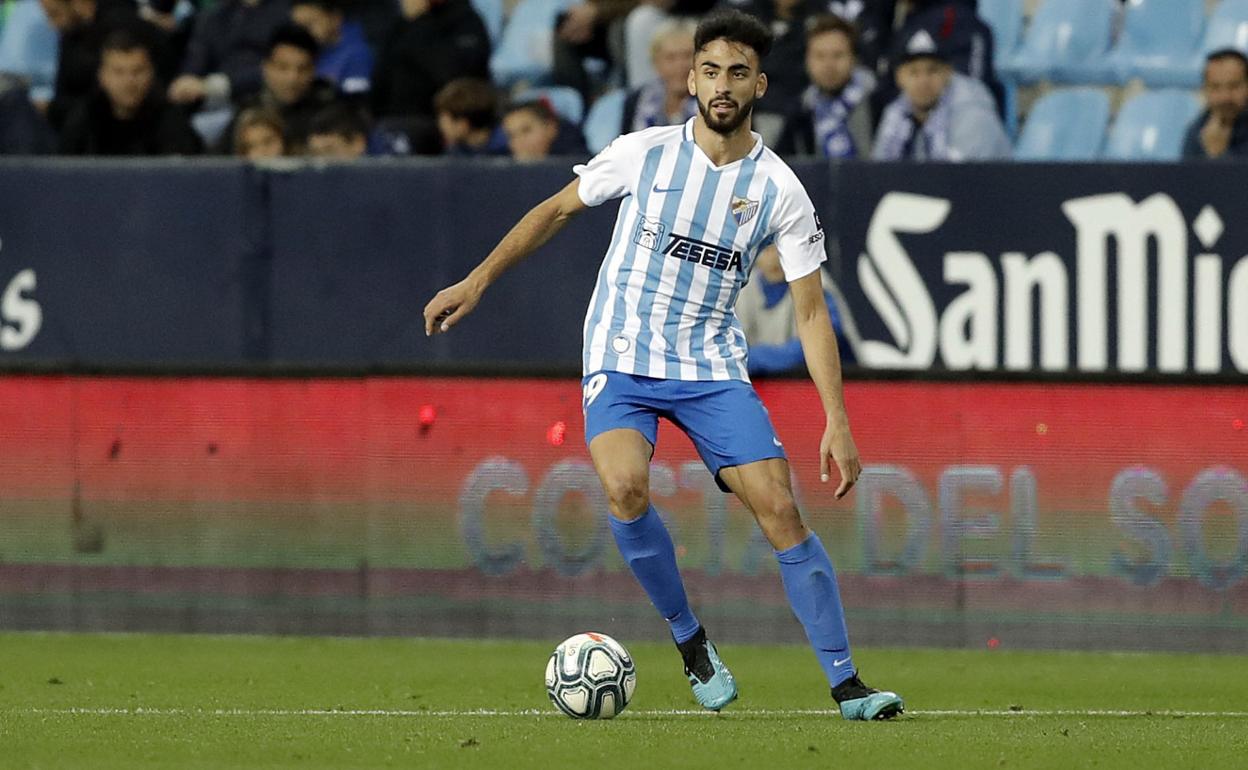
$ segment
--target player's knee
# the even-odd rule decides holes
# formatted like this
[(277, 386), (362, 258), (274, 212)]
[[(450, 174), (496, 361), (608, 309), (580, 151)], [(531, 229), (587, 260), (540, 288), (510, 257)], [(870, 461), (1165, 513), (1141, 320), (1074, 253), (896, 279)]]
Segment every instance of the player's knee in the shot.
[(801, 517), (791, 492), (779, 484), (756, 497), (755, 514), (765, 534), (782, 533), (802, 526)]
[(649, 503), (648, 479), (644, 473), (619, 473), (606, 476), (603, 481), (605, 491), (612, 514), (621, 519), (630, 520), (638, 518), (648, 509)]

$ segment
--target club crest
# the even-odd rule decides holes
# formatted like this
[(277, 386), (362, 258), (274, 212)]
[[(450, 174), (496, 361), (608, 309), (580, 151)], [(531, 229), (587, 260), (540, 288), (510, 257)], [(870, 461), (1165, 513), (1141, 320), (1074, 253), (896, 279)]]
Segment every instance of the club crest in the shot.
[(734, 219), (738, 226), (743, 226), (755, 216), (759, 206), (759, 202), (740, 197), (734, 197), (731, 202), (731, 211)]

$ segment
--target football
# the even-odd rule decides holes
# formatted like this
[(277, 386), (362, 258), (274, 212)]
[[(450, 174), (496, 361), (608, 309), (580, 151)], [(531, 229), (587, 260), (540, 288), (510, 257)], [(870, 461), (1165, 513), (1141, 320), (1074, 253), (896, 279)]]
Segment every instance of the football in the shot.
[(548, 660), (545, 675), (546, 690), (553, 704), (566, 715), (576, 719), (609, 719), (622, 712), (631, 699), (635, 689), (636, 677), (634, 663), (625, 648), (609, 636), (591, 632), (572, 636), (558, 645)]

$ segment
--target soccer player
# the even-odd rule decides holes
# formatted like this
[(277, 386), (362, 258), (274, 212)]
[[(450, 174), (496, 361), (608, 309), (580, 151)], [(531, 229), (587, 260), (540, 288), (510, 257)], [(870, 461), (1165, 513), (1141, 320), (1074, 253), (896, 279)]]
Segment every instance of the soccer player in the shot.
[(662, 415), (687, 433), (722, 489), (735, 493), (751, 511), (776, 553), (786, 594), (814, 649), (844, 719), (867, 720), (893, 717), (903, 710), (901, 697), (863, 685), (853, 664), (833, 565), (818, 536), (805, 526), (794, 502), (785, 452), (747, 375), (745, 340), (732, 308), (759, 251), (776, 246), (796, 305), (800, 340), (827, 419), (819, 448), (822, 481), (828, 481), (832, 462), (842, 477), (834, 495), (841, 499), (858, 479), (861, 467), (843, 402), (839, 354), (821, 289), (820, 266), (825, 259), (824, 234), (810, 199), (794, 173), (750, 131), (752, 107), (768, 87), (759, 63), (771, 47), (772, 35), (755, 17), (727, 10), (705, 18), (698, 27), (688, 86), (700, 113), (683, 125), (651, 128), (619, 137), (587, 164), (575, 166), (576, 180), (526, 214), (468, 277), (438, 293), (423, 310), (427, 334), (445, 332), (475, 308), (489, 284), (557, 233), (579, 211), (621, 197), (617, 222), (585, 320), (583, 400), (588, 448), (609, 501), (611, 529), (625, 561), (670, 626), (696, 699), (706, 709), (719, 710), (737, 698), (736, 682), (688, 604), (669, 533), (649, 499), (649, 464), (657, 438), (657, 420)]

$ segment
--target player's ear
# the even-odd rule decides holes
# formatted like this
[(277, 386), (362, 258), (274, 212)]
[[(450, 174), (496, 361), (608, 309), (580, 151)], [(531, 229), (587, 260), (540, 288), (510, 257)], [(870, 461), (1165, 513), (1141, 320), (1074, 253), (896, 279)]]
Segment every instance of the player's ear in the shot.
[(687, 86), (689, 95), (696, 97), (696, 84), (695, 71), (692, 67), (687, 74)]
[(767, 90), (768, 84), (768, 79), (766, 73), (760, 72), (756, 85), (755, 92), (755, 98), (758, 99), (763, 97)]

